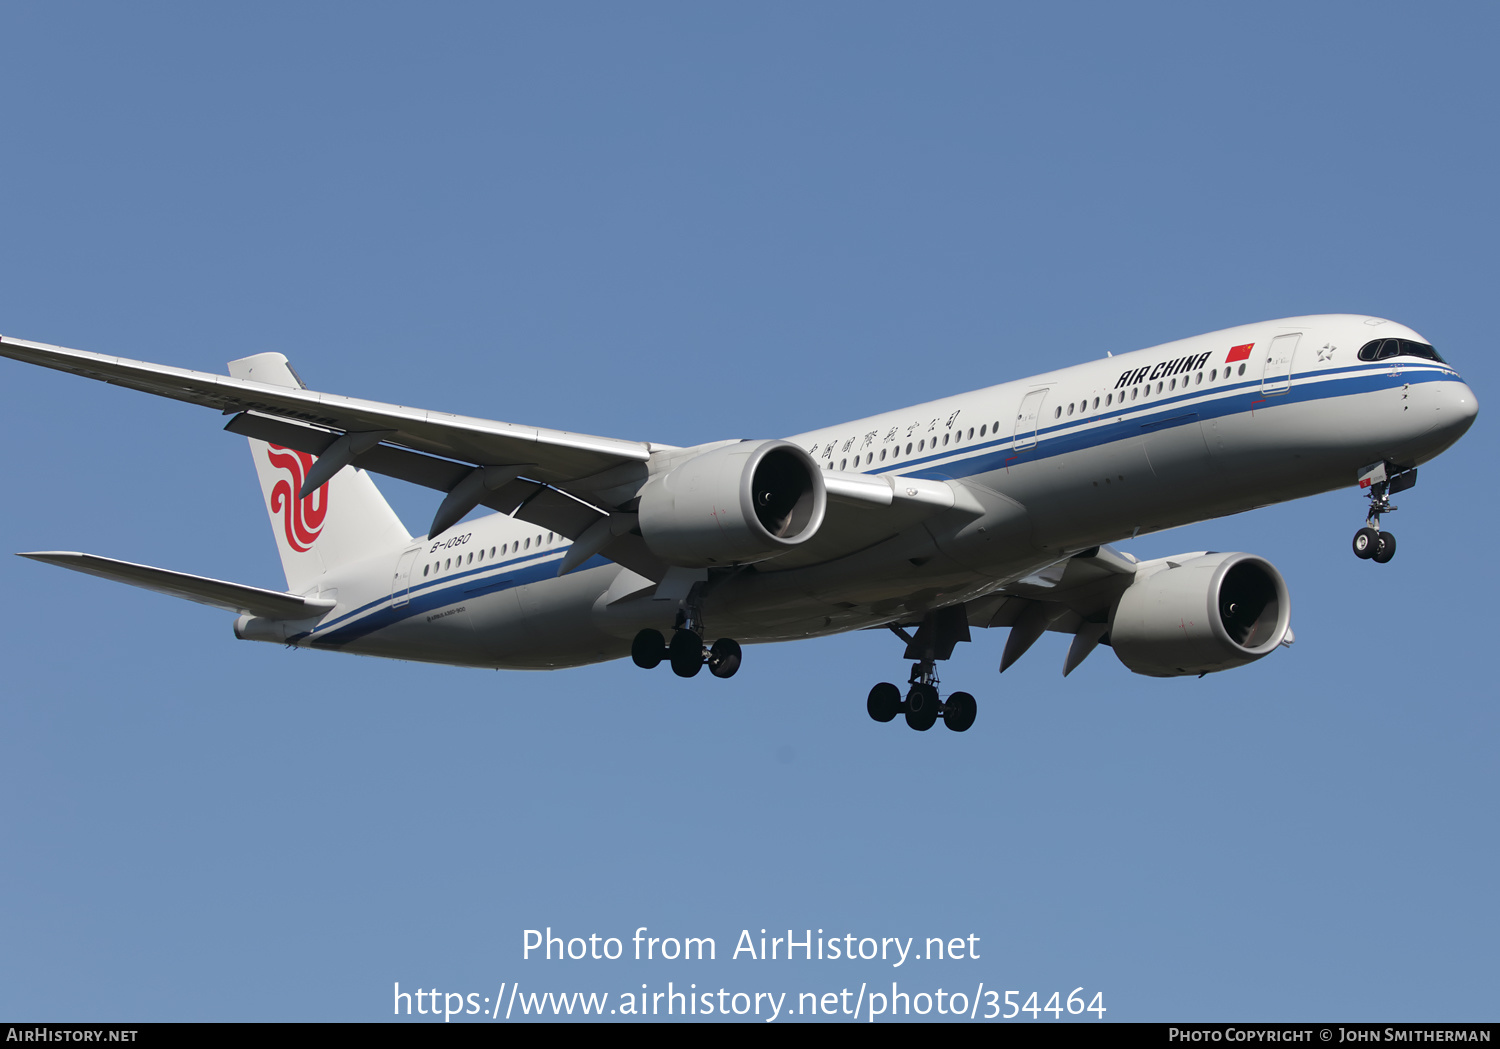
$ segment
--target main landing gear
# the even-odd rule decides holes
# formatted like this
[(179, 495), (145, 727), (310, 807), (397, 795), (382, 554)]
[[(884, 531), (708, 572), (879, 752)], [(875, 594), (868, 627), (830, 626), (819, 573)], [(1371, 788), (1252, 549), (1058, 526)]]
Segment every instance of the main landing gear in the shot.
[(886, 682), (875, 685), (868, 694), (867, 711), (873, 720), (884, 723), (894, 720), (898, 714), (904, 714), (908, 726), (918, 731), (928, 731), (940, 717), (951, 731), (963, 732), (972, 726), (977, 716), (977, 702), (968, 692), (952, 692), (945, 703), (939, 696), (936, 660), (950, 658), (954, 644), (960, 640), (969, 641), (965, 609), (961, 605), (931, 613), (924, 620), (914, 638), (899, 626), (892, 625), (890, 629), (907, 642), (906, 657), (914, 660), (908, 682), (909, 688), (904, 698), (896, 685)]
[(669, 644), (660, 631), (648, 628), (640, 630), (633, 640), (631, 654), (636, 665), (644, 669), (653, 669), (664, 660), (669, 662), (675, 675), (685, 678), (695, 677), (704, 666), (717, 678), (731, 678), (741, 666), (741, 646), (732, 638), (720, 638), (709, 645), (704, 643), (702, 605), (705, 584), (701, 581), (694, 584), (678, 612), (673, 635)]
[(1380, 463), (1366, 468), (1360, 473), (1360, 486), (1366, 489), (1370, 504), (1366, 525), (1355, 533), (1352, 545), (1355, 556), (1384, 564), (1395, 556), (1396, 540), (1392, 533), (1380, 530), (1380, 515), (1399, 509), (1388, 500), (1391, 494), (1408, 489), (1416, 484), (1417, 469), (1396, 473), (1392, 464)]
[(675, 631), (669, 644), (660, 631), (652, 629), (642, 629), (633, 640), (631, 654), (636, 665), (644, 669), (652, 669), (665, 660), (669, 661), (674, 673), (683, 678), (694, 677), (705, 665), (715, 677), (728, 678), (738, 671), (741, 663), (741, 647), (731, 638), (721, 638), (706, 647), (700, 634), (693, 630), (682, 628)]
[(928, 731), (940, 717), (948, 729), (961, 733), (973, 725), (977, 715), (977, 701), (968, 692), (954, 692), (945, 703), (938, 697), (936, 673), (922, 670), (922, 663), (914, 664), (908, 693), (904, 698), (895, 684), (880, 682), (870, 690), (867, 701), (867, 712), (876, 722), (889, 722), (903, 712), (908, 726), (918, 731)]

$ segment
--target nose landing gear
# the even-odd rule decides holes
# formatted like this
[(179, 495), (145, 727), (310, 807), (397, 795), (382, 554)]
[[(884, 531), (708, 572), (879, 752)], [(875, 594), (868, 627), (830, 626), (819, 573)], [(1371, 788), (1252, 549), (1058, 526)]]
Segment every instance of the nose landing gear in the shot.
[(1391, 532), (1379, 530), (1381, 514), (1397, 511), (1397, 507), (1389, 502), (1389, 495), (1414, 487), (1417, 477), (1416, 468), (1397, 473), (1393, 464), (1382, 462), (1367, 467), (1360, 472), (1359, 482), (1370, 500), (1366, 526), (1358, 530), (1353, 539), (1353, 551), (1357, 557), (1383, 564), (1388, 562), (1395, 556), (1396, 540)]
[(1385, 563), (1391, 560), (1395, 552), (1396, 543), (1394, 535), (1390, 532), (1380, 531), (1375, 527), (1367, 526), (1356, 532), (1353, 542), (1353, 551), (1359, 558), (1373, 560), (1377, 563)]

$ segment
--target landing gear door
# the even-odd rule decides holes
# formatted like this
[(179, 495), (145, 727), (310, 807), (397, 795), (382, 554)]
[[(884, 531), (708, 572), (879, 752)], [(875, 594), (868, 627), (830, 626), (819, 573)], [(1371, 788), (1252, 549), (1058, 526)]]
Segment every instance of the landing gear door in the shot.
[(410, 579), (415, 560), (422, 547), (415, 546), (403, 552), (398, 562), (392, 585), (391, 594), (394, 599), (392, 607), (401, 607), (408, 603), (409, 597)]
[(1014, 433), (1014, 449), (1018, 451), (1034, 447), (1037, 442), (1037, 433), (1046, 396), (1049, 391), (1048, 386), (1028, 391), (1023, 399), (1018, 410)]
[(1302, 333), (1295, 333), (1278, 336), (1271, 341), (1263, 375), (1262, 395), (1285, 393), (1289, 388), (1294, 356)]

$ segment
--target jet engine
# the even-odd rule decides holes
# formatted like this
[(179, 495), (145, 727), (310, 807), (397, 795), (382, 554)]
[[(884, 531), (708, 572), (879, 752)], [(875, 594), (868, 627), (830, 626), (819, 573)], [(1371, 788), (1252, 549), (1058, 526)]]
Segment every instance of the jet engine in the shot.
[(772, 558), (812, 538), (823, 522), (827, 496), (820, 469), (802, 449), (781, 440), (742, 441), (701, 453), (666, 472), (652, 476), (641, 490), (638, 510), (640, 533), (650, 550), (669, 564), (696, 568), (758, 562)]
[(1272, 652), (1288, 634), (1290, 606), (1288, 589), (1280, 573), (1266, 560), (1244, 553), (1213, 553), (1166, 560), (1162, 566), (1138, 578), (1121, 596), (1111, 616), (1109, 641), (1121, 661), (1133, 672), (1160, 677), (1202, 674), (1246, 665)]

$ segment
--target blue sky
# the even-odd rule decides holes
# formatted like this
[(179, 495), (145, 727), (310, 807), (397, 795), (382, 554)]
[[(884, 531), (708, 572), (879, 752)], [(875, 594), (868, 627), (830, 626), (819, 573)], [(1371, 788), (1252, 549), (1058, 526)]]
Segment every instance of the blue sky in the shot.
[[(1493, 651), (1492, 316), (1496, 271), (1494, 7), (1390, 5), (601, 5), (16, 5), (0, 13), (7, 54), (0, 103), (0, 333), (210, 371), (251, 352), (284, 351), (313, 388), (511, 421), (680, 445), (728, 437), (773, 437), (1244, 322), (1319, 312), (1372, 312), (1414, 326), (1463, 372), (1482, 404), (1475, 428), (1398, 499), (1399, 556), (1380, 568), (1348, 552), (1364, 503), (1352, 489), (1125, 543), (1142, 558), (1204, 548), (1254, 551), (1287, 575), (1298, 644), (1252, 666), (1194, 681), (1137, 678), (1103, 649), (1064, 681), (1065, 638), (1049, 636), (1000, 678), (1004, 631), (978, 632), (942, 673), (980, 698), (979, 722), (966, 736), (872, 724), (862, 710), (871, 683), (903, 678), (900, 645), (883, 631), (749, 650), (737, 678), (684, 681), (622, 663), (544, 674), (480, 672), (293, 651), (233, 640), (228, 615), (9, 557), (0, 559), (6, 687), (0, 713), (0, 1012), (7, 1019), (384, 1019), (394, 984), (459, 992), (680, 990), (822, 992), (900, 982), (902, 990), (1102, 991), (1108, 1019), (1495, 1019), (1497, 938)], [(79, 549), (272, 587), (283, 582), (245, 448), (212, 412), (0, 361), (6, 500), (0, 550)], [(731, 960), (741, 930), (883, 937), (979, 936), (979, 960), (890, 964)], [(715, 963), (523, 960), (522, 930), (549, 926), (570, 936), (714, 936)], [(430, 493), (381, 482), (411, 529), (421, 532), (435, 505)]]

